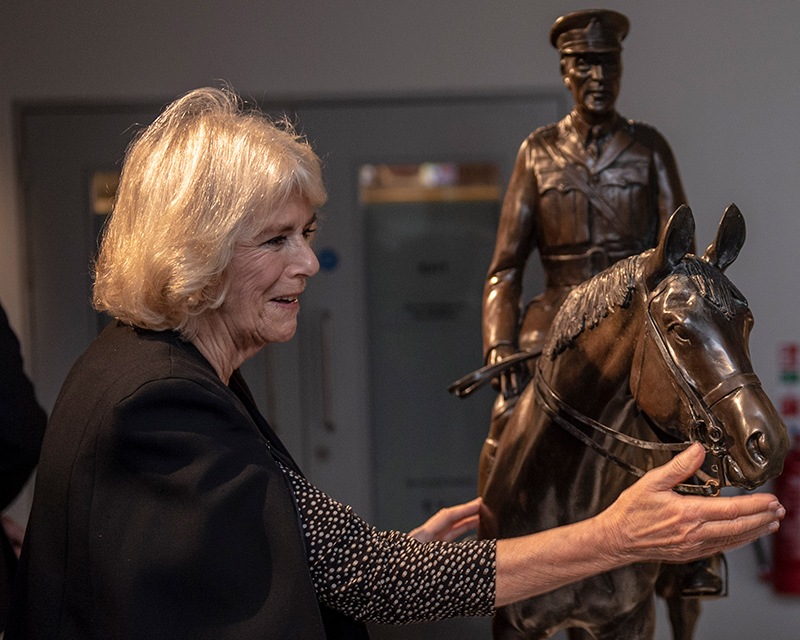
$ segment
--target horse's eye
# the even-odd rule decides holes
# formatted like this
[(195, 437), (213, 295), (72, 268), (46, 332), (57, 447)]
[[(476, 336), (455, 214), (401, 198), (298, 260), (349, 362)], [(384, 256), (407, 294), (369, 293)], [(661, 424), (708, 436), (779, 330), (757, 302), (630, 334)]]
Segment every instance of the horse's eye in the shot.
[(684, 325), (677, 323), (673, 323), (667, 327), (668, 332), (675, 337), (678, 341), (686, 343), (690, 343), (690, 335), (688, 331)]

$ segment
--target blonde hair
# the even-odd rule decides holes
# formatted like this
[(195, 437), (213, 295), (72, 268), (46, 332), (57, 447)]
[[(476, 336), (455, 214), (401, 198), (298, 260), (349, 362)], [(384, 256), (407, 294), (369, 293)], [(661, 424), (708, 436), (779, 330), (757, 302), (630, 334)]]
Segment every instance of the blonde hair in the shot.
[(229, 91), (206, 88), (192, 91), (169, 105), (162, 114), (131, 143), (125, 158), (114, 211), (106, 228), (95, 268), (94, 307), (126, 323), (152, 330), (176, 329), (186, 340), (195, 337), (197, 316), (220, 305), (226, 294), (225, 272), (237, 240), (265, 225), (264, 212), (269, 216), (293, 198), (305, 199), (314, 209), (326, 201), (319, 160), (307, 142), (296, 133), (288, 122), (275, 123), (256, 110), (246, 110), (237, 96)]

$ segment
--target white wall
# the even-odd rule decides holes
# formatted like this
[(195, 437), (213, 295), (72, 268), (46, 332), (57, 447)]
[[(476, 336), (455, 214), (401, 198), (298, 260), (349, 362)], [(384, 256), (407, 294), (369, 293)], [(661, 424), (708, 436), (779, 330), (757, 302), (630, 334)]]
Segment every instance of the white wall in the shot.
[[(123, 100), (164, 99), (223, 78), (245, 93), (300, 97), (486, 92), (559, 86), (557, 55), (548, 44), (548, 31), (555, 17), (581, 6), (557, 0), (398, 0), (292, 1), (234, 0), (224, 3), (207, 0), (56, 1), (4, 0), (0, 7), (0, 300), (25, 342), (26, 291), (12, 129), (11, 103), (32, 100)], [(623, 91), (618, 107), (624, 115), (655, 124), (672, 144), (698, 224), (699, 245), (707, 245), (726, 204), (735, 200), (748, 222), (748, 242), (729, 274), (749, 299), (757, 322), (751, 343), (754, 363), (768, 391), (775, 391), (775, 347), (780, 340), (800, 340), (800, 298), (796, 295), (800, 217), (796, 213), (800, 129), (795, 121), (800, 103), (800, 2), (773, 0), (662, 0), (658, 2), (611, 0), (603, 4), (629, 15), (633, 28), (625, 43)], [(731, 598), (724, 605), (710, 604), (704, 618), (726, 626), (716, 633), (704, 624), (704, 638), (794, 637), (800, 620), (800, 603), (775, 600), (755, 579), (749, 555), (739, 555)], [(764, 619), (774, 632), (742, 632), (742, 625)], [(768, 606), (763, 617), (749, 608)]]

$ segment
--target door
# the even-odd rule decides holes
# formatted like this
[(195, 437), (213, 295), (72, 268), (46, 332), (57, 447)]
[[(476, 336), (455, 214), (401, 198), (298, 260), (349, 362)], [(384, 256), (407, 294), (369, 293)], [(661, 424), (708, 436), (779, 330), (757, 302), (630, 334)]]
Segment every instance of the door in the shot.
[[(304, 395), (304, 407), (316, 417), (307, 421), (307, 463), (315, 481), (380, 527), (403, 529), (446, 502), (474, 497), (476, 492), (478, 455), (488, 429), (492, 392), (487, 389), (461, 401), (446, 392), (447, 383), (483, 365), (479, 308), (484, 278), (492, 253), (499, 200), (426, 203), (363, 204), (358, 195), (364, 167), (442, 165), (496, 167), (499, 198), (503, 196), (520, 144), (533, 129), (561, 118), (568, 109), (564, 94), (513, 96), (328, 103), (300, 105), (296, 114), (302, 129), (322, 158), (329, 195), (317, 240), (319, 252), (329, 266), (308, 283), (315, 308), (311, 314), (308, 303), (301, 313), (312, 324), (325, 317), (332, 357), (328, 381)], [(419, 235), (412, 243), (421, 252), (404, 265), (426, 282), (429, 307), (437, 294), (443, 302), (470, 301), (473, 310), (464, 309), (461, 348), (435, 341), (448, 335), (441, 322), (417, 316), (416, 324), (397, 330), (409, 360), (403, 365), (396, 352), (401, 343), (377, 337), (383, 302), (376, 278), (397, 276), (400, 265), (388, 265), (388, 254), (379, 245), (382, 223), (396, 226), (415, 217), (421, 223), (426, 214), (432, 236)], [(464, 237), (482, 237), (463, 245), (458, 265), (450, 260), (456, 254), (438, 255), (430, 249), (446, 240), (456, 248)], [(543, 275), (534, 259), (525, 287), (534, 293), (543, 290)], [(425, 351), (436, 350), (441, 375), (431, 378), (432, 371), (420, 367)], [(428, 462), (410, 473), (399, 472), (424, 456)], [(459, 461), (443, 473), (435, 470), (437, 460), (440, 467), (454, 459)], [(469, 270), (469, 280), (449, 280), (461, 270)], [(302, 327), (320, 334), (320, 324)], [(393, 369), (394, 382), (380, 374)], [(363, 483), (363, 478), (375, 478), (378, 482)], [(430, 440), (419, 440), (423, 430)]]
[[(385, 196), (361, 199), (365, 225), (365, 254), (369, 361), (375, 500), (375, 524), (383, 529), (409, 531), (442, 507), (467, 501), (476, 495), (476, 463), (484, 437), (493, 394), (484, 392), (464, 401), (444, 393), (449, 384), (480, 365), (481, 294), (487, 266), (492, 256), (501, 195), (495, 165), (480, 165), (486, 175), (485, 193), (473, 193), (475, 185), (428, 186), (430, 167), (453, 167), (452, 171), (436, 171), (449, 182), (455, 182), (459, 173), (473, 173), (477, 165), (433, 165), (426, 163), (416, 169), (424, 184), (414, 188), (386, 187), (377, 191)], [(414, 166), (402, 165), (398, 168), (404, 182), (414, 177)]]

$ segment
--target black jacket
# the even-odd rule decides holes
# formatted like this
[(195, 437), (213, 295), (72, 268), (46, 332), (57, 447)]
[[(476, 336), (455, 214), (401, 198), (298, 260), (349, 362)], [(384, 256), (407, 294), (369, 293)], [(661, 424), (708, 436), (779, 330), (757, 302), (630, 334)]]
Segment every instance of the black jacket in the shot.
[[(46, 414), (37, 402), (33, 386), (24, 371), (19, 342), (11, 328), (4, 310), (0, 306), (0, 510), (4, 509), (13, 501), (24, 485), (37, 463), (47, 420)], [(5, 625), (17, 561), (14, 551), (1, 526), (0, 528), (0, 632)]]
[(196, 348), (170, 332), (140, 331), (116, 322), (110, 325), (75, 364), (59, 395), (45, 437), (28, 532), (22, 554), (15, 599), (6, 639), (191, 639), (240, 640), (252, 638), (309, 639), (331, 637), (366, 638), (364, 627), (318, 605), (308, 572), (298, 515), (288, 483), (275, 461), (275, 455), (296, 468), (287, 451), (258, 412), (238, 372), (226, 387)]

